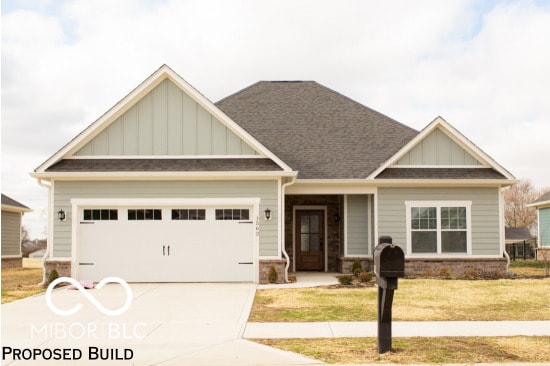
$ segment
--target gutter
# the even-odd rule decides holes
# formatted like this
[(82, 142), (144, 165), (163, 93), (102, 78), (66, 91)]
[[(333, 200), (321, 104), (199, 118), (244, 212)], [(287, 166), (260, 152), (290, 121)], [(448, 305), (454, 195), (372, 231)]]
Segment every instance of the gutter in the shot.
[[(48, 211), (47, 237), (47, 244), (46, 251), (42, 258), (43, 280), (38, 284), (44, 286), (47, 282), (46, 273), (46, 269), (45, 260), (49, 257), (52, 245), (53, 245), (51, 234), (52, 233), (51, 220), (51, 216), (52, 210), (49, 206)], [(48, 189), (48, 206), (52, 203), (51, 197), (51, 184), (45, 184), (41, 178), (37, 178), (37, 184)]]
[(287, 252), (286, 252), (284, 240), (285, 236), (285, 221), (284, 217), (285, 209), (285, 191), (286, 187), (294, 184), (297, 178), (297, 174), (292, 177), (290, 181), (282, 185), (281, 194), (282, 197), (281, 208), (283, 215), (283, 219), (281, 223), (281, 233), (280, 231), (282, 246), (282, 253), (286, 260), (285, 271), (285, 283), (288, 283), (288, 271), (290, 264), (290, 259)]

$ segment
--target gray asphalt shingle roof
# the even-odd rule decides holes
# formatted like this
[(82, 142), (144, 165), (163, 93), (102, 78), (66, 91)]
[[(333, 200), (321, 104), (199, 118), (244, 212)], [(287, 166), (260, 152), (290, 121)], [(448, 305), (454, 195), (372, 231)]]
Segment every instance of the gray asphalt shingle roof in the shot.
[(550, 192), (547, 192), (547, 193), (543, 195), (531, 203), (538, 203), (548, 201), (550, 201)]
[(388, 168), (381, 172), (375, 179), (506, 179), (503, 175), (491, 168), (460, 168), (456, 169), (450, 168)]
[(281, 168), (271, 160), (263, 158), (253, 159), (244, 159), (230, 158), (228, 159), (64, 159), (47, 169), (48, 172), (158, 172), (179, 172), (202, 171), (281, 171)]
[(216, 106), (292, 168), (298, 171), (300, 179), (361, 179), (366, 177), (394, 154), (419, 132), (313, 81), (285, 82), (261, 81), (217, 102)]
[(1, 204), (3, 205), (10, 206), (23, 209), (30, 210), (30, 208), (11, 198), (3, 194), (1, 194)]

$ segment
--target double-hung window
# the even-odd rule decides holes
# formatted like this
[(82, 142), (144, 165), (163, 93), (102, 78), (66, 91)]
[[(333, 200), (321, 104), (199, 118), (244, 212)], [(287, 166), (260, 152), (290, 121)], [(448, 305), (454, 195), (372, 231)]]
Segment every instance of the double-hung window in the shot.
[(415, 254), (454, 254), (461, 253), (466, 254), (470, 253), (471, 224), (470, 215), (471, 205), (471, 201), (410, 201), (406, 202), (407, 218), (407, 245), (410, 253)]

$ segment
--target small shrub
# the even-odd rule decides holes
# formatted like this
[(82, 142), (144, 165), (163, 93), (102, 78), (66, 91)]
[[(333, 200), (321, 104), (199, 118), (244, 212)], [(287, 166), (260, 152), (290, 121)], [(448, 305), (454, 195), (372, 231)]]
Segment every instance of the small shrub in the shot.
[(471, 268), (467, 268), (465, 271), (465, 278), (468, 279), (475, 279), (479, 278), (479, 274), (478, 274), (477, 270)]
[(432, 269), (428, 268), (422, 271), (422, 275), (420, 276), (425, 277), (434, 277), (434, 273)]
[(343, 285), (351, 285), (353, 281), (353, 276), (351, 275), (338, 275), (337, 278), (340, 284)]
[(274, 266), (275, 265), (272, 265), (269, 270), (268, 277), (268, 281), (273, 284), (278, 282), (278, 275), (277, 271)]
[(439, 273), (440, 277), (447, 279), (450, 279), (452, 277), (452, 273), (450, 269), (446, 267), (442, 267), (444, 268), (441, 268)]
[(358, 276), (358, 280), (362, 283), (366, 283), (370, 282), (373, 278), (374, 277), (373, 273), (372, 273), (364, 271), (360, 272)]
[(352, 272), (355, 277), (358, 277), (361, 272), (363, 271), (362, 267), (361, 262), (360, 260), (356, 258), (353, 263), (352, 266)]
[(56, 280), (59, 276), (58, 272), (54, 269), (49, 273), (48, 280), (48, 284), (52, 283), (55, 279)]

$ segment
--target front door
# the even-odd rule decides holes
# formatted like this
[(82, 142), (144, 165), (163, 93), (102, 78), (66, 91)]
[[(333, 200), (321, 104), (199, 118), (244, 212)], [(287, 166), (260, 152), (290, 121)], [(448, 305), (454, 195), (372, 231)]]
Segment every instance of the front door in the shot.
[(295, 223), (296, 243), (295, 247), (296, 263), (296, 271), (324, 271), (324, 240), (325, 234), (324, 221), (324, 211), (320, 210), (297, 210)]

